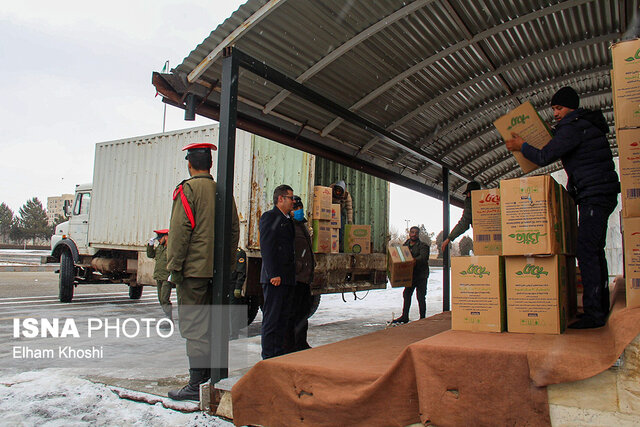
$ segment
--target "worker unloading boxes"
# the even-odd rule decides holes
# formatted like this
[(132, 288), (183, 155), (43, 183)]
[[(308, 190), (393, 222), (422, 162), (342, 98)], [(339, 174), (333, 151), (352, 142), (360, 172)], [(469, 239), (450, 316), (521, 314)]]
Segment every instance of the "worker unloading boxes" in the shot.
[(579, 329), (594, 328), (604, 326), (609, 309), (608, 274), (607, 264), (604, 251), (608, 218), (617, 205), (617, 195), (620, 191), (620, 185), (613, 161), (611, 150), (606, 135), (609, 131), (608, 125), (601, 111), (591, 111), (579, 108), (579, 96), (572, 87), (564, 87), (555, 93), (550, 102), (554, 117), (558, 122), (555, 128), (553, 138), (541, 150), (526, 143), (517, 133), (512, 133), (512, 139), (506, 141), (507, 148), (511, 151), (519, 151), (529, 160), (540, 166), (548, 165), (560, 159), (568, 176), (567, 189), (579, 206), (579, 219), (577, 257), (583, 280), (584, 292), (583, 296), (584, 316), (568, 327)]

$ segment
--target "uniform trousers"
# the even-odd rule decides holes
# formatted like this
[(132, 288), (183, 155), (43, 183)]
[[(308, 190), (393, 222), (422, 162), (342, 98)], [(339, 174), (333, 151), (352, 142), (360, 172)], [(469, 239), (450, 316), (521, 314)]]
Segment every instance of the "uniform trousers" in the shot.
[(157, 287), (158, 299), (161, 306), (164, 312), (167, 316), (171, 316), (172, 306), (170, 301), (171, 291), (171, 283), (165, 280), (157, 280)]
[(186, 339), (186, 350), (191, 369), (209, 369), (211, 363), (210, 356), (211, 352), (210, 333), (212, 290), (211, 278), (191, 278), (185, 277), (181, 284), (177, 285), (177, 295), (179, 319), (179, 329), (182, 337)]

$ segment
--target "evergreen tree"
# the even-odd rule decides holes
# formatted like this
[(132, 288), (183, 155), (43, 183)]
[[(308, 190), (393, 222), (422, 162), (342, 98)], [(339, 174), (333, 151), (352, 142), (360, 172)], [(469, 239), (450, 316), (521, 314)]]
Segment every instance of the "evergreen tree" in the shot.
[(459, 243), (459, 247), (460, 255), (467, 256), (473, 248), (473, 241), (470, 237), (466, 236), (463, 236)]
[(51, 229), (48, 224), (47, 216), (46, 212), (38, 198), (34, 197), (26, 202), (19, 210), (19, 220), (17, 226), (20, 230), (16, 230), (16, 234), (22, 234), (23, 238), (35, 240), (37, 238), (45, 238), (49, 237)]
[(50, 234), (54, 234), (56, 226), (60, 224), (69, 220), (69, 216), (65, 214), (57, 214), (55, 217), (52, 225)]
[(0, 234), (4, 235), (8, 235), (10, 232), (13, 224), (14, 218), (13, 211), (9, 208), (7, 204), (3, 202), (0, 205)]
[(442, 259), (443, 258), (443, 254), (441, 250), (442, 243), (444, 239), (443, 238), (443, 231), (440, 231), (436, 237), (436, 244), (438, 252), (438, 258)]

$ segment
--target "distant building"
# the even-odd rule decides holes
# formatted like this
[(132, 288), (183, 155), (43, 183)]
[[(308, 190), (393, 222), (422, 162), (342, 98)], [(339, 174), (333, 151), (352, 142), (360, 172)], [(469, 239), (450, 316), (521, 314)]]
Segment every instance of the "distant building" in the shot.
[(51, 225), (54, 223), (55, 219), (58, 215), (64, 216), (64, 212), (63, 209), (65, 201), (67, 200), (72, 204), (74, 199), (74, 194), (63, 194), (60, 196), (47, 197), (47, 206), (46, 210), (47, 212), (48, 224)]

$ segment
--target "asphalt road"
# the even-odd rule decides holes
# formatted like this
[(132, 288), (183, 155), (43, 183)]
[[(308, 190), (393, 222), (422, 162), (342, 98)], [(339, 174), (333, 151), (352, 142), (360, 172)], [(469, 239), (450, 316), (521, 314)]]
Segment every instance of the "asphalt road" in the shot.
[[(58, 275), (50, 272), (0, 272), (0, 376), (7, 372), (19, 372), (45, 368), (65, 368), (70, 373), (113, 385), (159, 394), (182, 383), (188, 371), (184, 342), (177, 329), (170, 331), (156, 329), (157, 321), (163, 317), (154, 287), (145, 287), (141, 300), (129, 300), (127, 286), (123, 284), (99, 285), (81, 285), (75, 288), (73, 303), (58, 302)], [(310, 320), (308, 342), (314, 347), (384, 329), (392, 318), (399, 315), (402, 307), (402, 288), (347, 294), (323, 295), (318, 311)], [(229, 347), (229, 375), (240, 375), (260, 360), (260, 332), (261, 312), (255, 321), (241, 332), (239, 338), (231, 341)], [(433, 268), (429, 282), (427, 316), (441, 312), (442, 296), (442, 269)], [(41, 350), (41, 356), (48, 356), (44, 350), (55, 351), (54, 357), (41, 357), (28, 351)], [(415, 297), (410, 316), (413, 320), (418, 319)], [(53, 324), (57, 318), (59, 328), (48, 329), (43, 319)], [(93, 351), (90, 357), (76, 357), (81, 351), (88, 355), (87, 351)], [(176, 303), (174, 290), (172, 297), (174, 308)], [(36, 322), (34, 327), (23, 322)], [(69, 348), (78, 352), (70, 355)], [(72, 325), (78, 330), (74, 336)]]

